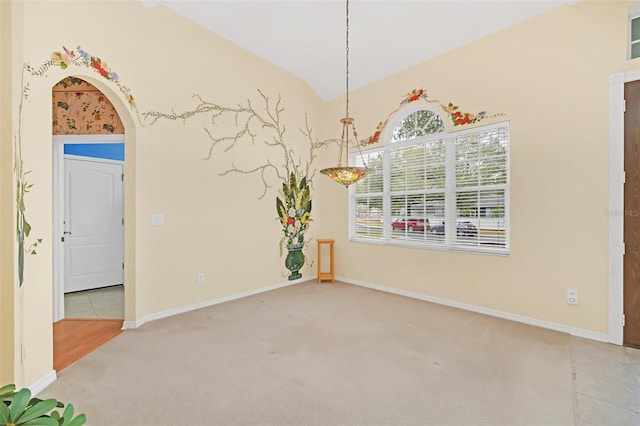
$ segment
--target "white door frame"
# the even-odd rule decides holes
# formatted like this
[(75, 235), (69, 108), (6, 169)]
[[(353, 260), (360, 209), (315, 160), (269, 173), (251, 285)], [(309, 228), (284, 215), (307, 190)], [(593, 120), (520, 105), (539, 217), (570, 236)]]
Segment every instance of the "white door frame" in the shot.
[(633, 81), (640, 80), (640, 69), (611, 75), (609, 79), (610, 87), (610, 132), (609, 155), (609, 209), (608, 213), (609, 223), (609, 310), (608, 341), (621, 346), (623, 342), (624, 286), (623, 266), (624, 217), (624, 84)]
[(53, 245), (53, 322), (56, 322), (64, 318), (64, 248), (60, 237), (63, 231), (64, 209), (64, 144), (71, 144), (125, 143), (125, 135), (121, 134), (116, 135), (56, 135), (52, 137), (53, 143), (53, 150), (52, 154), (53, 162), (52, 188), (53, 194), (53, 233), (52, 237)]

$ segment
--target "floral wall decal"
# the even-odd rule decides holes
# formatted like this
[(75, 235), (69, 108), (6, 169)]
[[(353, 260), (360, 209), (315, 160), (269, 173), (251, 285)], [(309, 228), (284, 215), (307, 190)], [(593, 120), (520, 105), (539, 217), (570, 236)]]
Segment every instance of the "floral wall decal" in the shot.
[(338, 144), (337, 139), (318, 140), (313, 135), (306, 116), (304, 129), (299, 130), (308, 141), (308, 151), (305, 157), (297, 153), (286, 137), (286, 127), (281, 118), (284, 108), (280, 97), (274, 102), (258, 89), (264, 107), (259, 110), (254, 107), (251, 99), (236, 106), (226, 106), (207, 101), (195, 94), (197, 105), (191, 110), (180, 113), (167, 113), (151, 111), (143, 113), (143, 117), (149, 120), (151, 125), (162, 119), (184, 122), (197, 115), (205, 114), (210, 116), (212, 128), (216, 126), (219, 119), (225, 116), (232, 117), (238, 130), (237, 133), (217, 135), (213, 130), (205, 129), (210, 141), (209, 150), (205, 159), (212, 158), (216, 150), (224, 146), (224, 152), (231, 150), (244, 141), (254, 146), (259, 140), (266, 146), (280, 152), (282, 160), (281, 164), (274, 164), (268, 157), (264, 163), (249, 169), (240, 169), (233, 164), (219, 175), (223, 176), (234, 173), (247, 174), (259, 174), (263, 185), (263, 192), (258, 198), (262, 200), (272, 186), (271, 181), (274, 177), (282, 182), (282, 187), (276, 199), (277, 218), (284, 234), (279, 243), (281, 257), (286, 246), (288, 252), (285, 264), (290, 271), (289, 280), (300, 278), (299, 270), (304, 263), (304, 255), (301, 251), (305, 246), (304, 235), (311, 221), (311, 197), (310, 184), (316, 172), (313, 166), (318, 150), (333, 143)]
[(379, 122), (373, 134), (364, 140), (360, 141), (360, 144), (365, 146), (379, 142), (380, 137), (390, 118), (404, 106), (411, 103), (422, 100), (428, 103), (433, 103), (439, 105), (444, 112), (449, 116), (453, 126), (457, 126), (476, 123), (487, 118), (492, 118), (505, 115), (504, 113), (499, 113), (489, 114), (485, 111), (481, 111), (476, 114), (469, 113), (461, 111), (459, 107), (450, 102), (446, 105), (437, 100), (430, 99), (427, 93), (424, 89), (413, 89), (403, 97), (398, 108), (389, 113), (387, 117), (384, 121)]
[(292, 173), (289, 178), (288, 183), (284, 183), (281, 191), (282, 197), (276, 197), (276, 206), (279, 219), (283, 228), (283, 237), (280, 242), (280, 250), (281, 256), (285, 243), (288, 250), (288, 254), (285, 260), (285, 265), (291, 272), (289, 280), (301, 278), (299, 270), (304, 264), (304, 255), (298, 254), (300, 249), (304, 247), (304, 235), (311, 221), (310, 214), (312, 205), (309, 184), (304, 176), (298, 183), (296, 176)]
[(35, 68), (29, 64), (25, 64), (25, 68), (32, 76), (44, 76), (50, 68), (56, 66), (66, 70), (70, 65), (92, 69), (103, 78), (115, 85), (124, 96), (128, 103), (131, 110), (135, 112), (138, 118), (139, 123), (143, 124), (138, 111), (136, 102), (129, 88), (123, 85), (118, 74), (111, 70), (109, 66), (101, 58), (89, 54), (79, 46), (77, 48), (77, 54), (63, 46), (63, 50), (53, 52), (49, 60), (42, 63), (39, 67)]
[(84, 134), (124, 134), (124, 126), (112, 103), (94, 86), (76, 77), (67, 77), (55, 85), (53, 89), (52, 124), (53, 135)]
[[(133, 96), (128, 88), (121, 84), (118, 75), (114, 72), (98, 57), (90, 55), (78, 46), (78, 55), (63, 46), (63, 52), (57, 51), (52, 53), (51, 58), (36, 68), (27, 63), (23, 65), (21, 72), (22, 95), (18, 107), (18, 125), (14, 137), (14, 173), (16, 181), (16, 236), (18, 244), (18, 259), (17, 263), (18, 275), (18, 287), (22, 286), (24, 282), (24, 269), (25, 253), (33, 255), (37, 254), (36, 248), (43, 242), (42, 238), (38, 238), (29, 245), (27, 240), (32, 232), (32, 228), (26, 218), (26, 196), (35, 185), (26, 179), (30, 171), (25, 171), (22, 153), (22, 125), (23, 103), (28, 98), (29, 90), (29, 83), (25, 81), (25, 72), (32, 76), (44, 77), (51, 67), (56, 66), (66, 70), (70, 65), (87, 67), (93, 70), (116, 86), (125, 97), (131, 110), (135, 112), (140, 124), (143, 125)], [(73, 77), (63, 79), (62, 85), (68, 87), (79, 83), (80, 79)], [(69, 107), (69, 103), (61, 100), (60, 108)], [(110, 124), (102, 128), (111, 134)], [(69, 121), (68, 127), (73, 127), (73, 121)], [(100, 113), (94, 109), (91, 113)], [(114, 126), (113, 131), (117, 131)]]
[(488, 116), (486, 111), (482, 111), (475, 114), (468, 113), (460, 111), (459, 107), (450, 103), (445, 107), (443, 105), (443, 110), (448, 113), (450, 118), (455, 126), (459, 125), (470, 124), (478, 122), (486, 118), (499, 116), (504, 114), (499, 113)]
[(414, 102), (420, 99), (427, 100), (427, 94), (425, 90), (423, 89), (414, 89), (406, 95), (400, 103), (401, 105), (406, 104), (413, 102)]

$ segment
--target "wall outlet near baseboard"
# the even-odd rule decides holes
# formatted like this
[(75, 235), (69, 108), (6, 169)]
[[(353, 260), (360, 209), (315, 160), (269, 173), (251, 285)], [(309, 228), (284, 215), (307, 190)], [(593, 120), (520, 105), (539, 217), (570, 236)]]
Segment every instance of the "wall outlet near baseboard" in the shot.
[(567, 303), (573, 305), (577, 305), (578, 303), (578, 290), (576, 289), (567, 289)]
[(198, 273), (198, 275), (197, 277), (198, 283), (204, 283), (205, 281), (205, 274), (203, 273)]

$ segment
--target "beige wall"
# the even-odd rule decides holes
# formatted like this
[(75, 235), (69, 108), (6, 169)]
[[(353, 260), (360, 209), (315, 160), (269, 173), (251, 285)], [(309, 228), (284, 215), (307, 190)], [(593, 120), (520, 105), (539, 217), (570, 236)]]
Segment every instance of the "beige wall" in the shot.
[[(45, 238), (37, 256), (27, 258), (22, 310), (16, 328), (23, 327), (25, 355), (21, 384), (30, 384), (48, 374), (52, 367), (51, 347), (52, 290), (51, 87), (67, 75), (75, 75), (92, 83), (112, 100), (125, 125), (126, 142), (125, 194), (126, 319), (132, 321), (163, 311), (287, 282), (284, 260), (279, 253), (280, 227), (276, 219), (275, 198), (282, 183), (272, 176), (266, 177), (271, 186), (263, 200), (257, 198), (264, 192), (260, 176), (236, 174), (222, 177), (220, 173), (233, 165), (248, 169), (264, 164), (268, 160), (279, 166), (283, 153), (266, 147), (260, 142), (271, 135), (262, 135), (255, 146), (245, 143), (229, 151), (217, 150), (213, 159), (204, 162), (210, 142), (202, 128), (209, 125), (208, 115), (183, 122), (161, 121), (153, 125), (140, 122), (117, 87), (89, 69), (72, 66), (65, 70), (55, 67), (42, 77), (29, 77), (30, 99), (24, 110), (23, 157), (35, 189), (28, 195), (27, 215), (33, 227), (32, 236)], [(139, 1), (117, 2), (44, 2), (24, 2), (24, 60), (37, 67), (52, 56), (64, 46), (77, 52), (77, 45), (106, 62), (135, 97), (139, 111), (181, 112), (195, 107), (194, 92), (209, 101), (231, 106), (250, 98), (256, 109), (263, 108), (257, 91), (259, 87), (275, 102), (279, 94), (285, 108), (281, 117), (287, 128), (285, 138), (304, 160), (308, 146), (297, 130), (303, 126), (306, 111), (315, 130), (321, 127), (315, 113), (322, 105), (309, 86), (280, 69), (160, 7), (144, 9)], [(215, 129), (230, 135), (238, 131), (230, 119)], [(151, 226), (151, 214), (164, 213), (165, 226)], [(114, 27), (96, 32), (95, 16), (102, 22), (114, 22)], [(197, 273), (206, 273), (206, 283), (197, 284)], [(305, 277), (313, 276), (309, 265), (302, 271)], [(307, 254), (313, 259), (316, 250), (312, 244)], [(307, 235), (312, 238), (316, 231), (313, 227)]]
[[(601, 333), (607, 333), (608, 293), (608, 187), (609, 75), (640, 67), (640, 60), (626, 61), (627, 13), (629, 2), (595, 1), (562, 7), (404, 71), (352, 94), (352, 109), (363, 135), (372, 134), (376, 124), (395, 108), (402, 95), (415, 88), (424, 88), (432, 98), (454, 103), (469, 112), (487, 111), (507, 114), (491, 122), (506, 120), (510, 122), (511, 251), (509, 257), (380, 246), (347, 241), (347, 198), (339, 195), (344, 188), (328, 185), (318, 203), (323, 207), (323, 219), (334, 225), (332, 236), (336, 238), (337, 268), (340, 276), (462, 303)], [(567, 288), (578, 288), (580, 301), (576, 307), (565, 302)], [(330, 104), (336, 118), (340, 115), (342, 104), (338, 101)], [(328, 199), (340, 201), (329, 208)]]
[[(379, 246), (347, 242), (347, 191), (319, 174), (314, 180), (314, 223), (307, 237), (336, 238), (337, 272), (339, 276), (603, 333), (607, 331), (607, 238), (608, 76), (640, 66), (639, 61), (626, 61), (626, 2), (585, 2), (563, 7), (395, 75), (351, 94), (352, 110), (361, 136), (368, 136), (408, 90), (421, 87), (443, 102), (451, 101), (468, 111), (504, 112), (511, 125), (511, 255), (497, 256)], [(74, 74), (94, 84), (112, 100), (126, 128), (126, 272), (126, 320), (133, 321), (155, 313), (284, 282), (287, 270), (276, 246), (281, 236), (275, 210), (278, 182), (259, 200), (263, 188), (258, 175), (218, 176), (232, 164), (245, 169), (261, 165), (268, 159), (280, 165), (280, 154), (262, 146), (239, 146), (227, 152), (217, 150), (214, 159), (203, 161), (209, 142), (202, 128), (208, 125), (207, 117), (197, 117), (184, 123), (170, 121), (141, 125), (118, 88), (86, 68), (51, 69), (45, 77), (30, 77), (31, 96), (24, 109), (23, 156), (34, 187), (26, 206), (34, 235), (45, 238), (38, 255), (28, 257), (24, 290), (17, 295), (14, 331), (24, 347), (24, 359), (15, 380), (29, 385), (52, 370), (51, 306), (52, 300), (51, 87), (60, 79)], [(23, 59), (37, 66), (64, 46), (74, 50), (78, 45), (107, 62), (134, 95), (140, 111), (183, 111), (195, 107), (194, 92), (218, 104), (234, 105), (249, 98), (259, 106), (257, 87), (273, 98), (282, 95), (287, 136), (302, 156), (308, 148), (296, 129), (303, 126), (305, 111), (319, 136), (337, 137), (344, 109), (343, 98), (324, 105), (303, 81), (160, 7), (145, 9), (138, 0), (122, 2), (23, 2), (24, 18), (13, 23), (24, 37)], [(6, 231), (7, 195), (6, 129), (0, 126), (2, 156), (0, 160), (2, 221), (0, 251), (13, 247), (13, 230)], [(5, 305), (1, 305), (2, 366), (12, 362), (4, 344), (12, 324), (5, 322)], [(580, 290), (580, 306), (568, 306), (564, 299), (567, 286)], [(334, 164), (336, 149), (321, 152), (317, 167)], [(151, 226), (150, 217), (157, 213), (165, 214), (165, 226)], [(3, 301), (8, 283), (4, 254), (1, 272)], [(216, 130), (230, 134), (237, 130), (227, 121)], [(95, 17), (113, 26), (96, 32)], [(1, 125), (5, 127), (8, 105), (3, 100)], [(197, 284), (197, 272), (206, 273), (206, 284)], [(311, 262), (316, 255), (313, 243), (307, 251)], [(311, 278), (315, 269), (306, 266), (303, 275)], [(0, 65), (5, 89), (5, 66)]]
[(12, 150), (12, 114), (11, 107), (12, 103), (11, 88), (12, 75), (11, 60), (11, 2), (0, 2), (0, 57), (0, 112), (0, 170), (0, 343), (0, 384), (13, 381), (14, 373), (14, 358), (13, 353), (14, 323), (13, 246), (14, 237), (13, 218), (14, 214), (12, 168), (13, 155)]

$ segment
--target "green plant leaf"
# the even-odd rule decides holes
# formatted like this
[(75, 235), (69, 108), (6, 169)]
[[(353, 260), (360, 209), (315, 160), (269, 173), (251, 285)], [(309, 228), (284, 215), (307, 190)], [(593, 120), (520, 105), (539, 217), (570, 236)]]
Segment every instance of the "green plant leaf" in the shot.
[(66, 417), (65, 419), (65, 423), (62, 424), (65, 426), (81, 426), (85, 424), (87, 420), (85, 414), (80, 414), (69, 422), (70, 423), (66, 423)]
[(68, 404), (65, 408), (62, 414), (62, 416), (65, 420), (65, 423), (62, 424), (64, 424), (69, 420), (73, 418), (74, 412), (74, 408), (73, 404)]
[(21, 287), (23, 283), (24, 279), (24, 244), (21, 240), (18, 245), (18, 269), (19, 287)]
[(293, 195), (294, 195), (297, 188), (296, 178), (294, 174), (292, 173), (291, 172), (290, 181), (290, 194)]
[(0, 404), (0, 423), (1, 425), (5, 425), (10, 422), (9, 421), (10, 412), (9, 414), (9, 408), (3, 403), (4, 404)]
[(31, 396), (31, 392), (28, 388), (24, 388), (19, 391), (15, 395), (12, 403), (10, 409), (10, 420), (14, 422), (22, 415), (30, 400)]
[(277, 216), (281, 222), (282, 218), (282, 211), (286, 211), (286, 210), (282, 201), (279, 197), (276, 197), (276, 200)]
[(20, 423), (24, 423), (30, 420), (38, 418), (48, 413), (56, 407), (58, 401), (55, 399), (48, 399), (36, 403), (35, 405), (29, 407), (19, 419)]
[(59, 426), (59, 421), (50, 417), (39, 417), (41, 418), (36, 418), (24, 423), (20, 422), (15, 425), (19, 426)]
[(29, 223), (28, 223), (23, 214), (22, 218), (23, 226), (23, 231), (26, 237), (28, 237), (31, 231), (31, 227)]
[(301, 190), (307, 186), (306, 180), (306, 176), (302, 178), (299, 185), (299, 189)]
[(4, 398), (7, 397), (12, 396), (17, 392), (15, 391), (16, 387), (15, 384), (9, 384), (0, 388), (0, 398)]
[(63, 413), (61, 421), (59, 422), (59, 426), (71, 426), (69, 425), (78, 426), (84, 424), (86, 421), (86, 416), (83, 414), (81, 414), (74, 419), (74, 407), (72, 404), (68, 404)]

